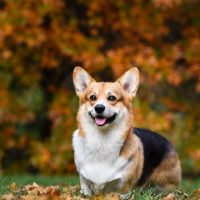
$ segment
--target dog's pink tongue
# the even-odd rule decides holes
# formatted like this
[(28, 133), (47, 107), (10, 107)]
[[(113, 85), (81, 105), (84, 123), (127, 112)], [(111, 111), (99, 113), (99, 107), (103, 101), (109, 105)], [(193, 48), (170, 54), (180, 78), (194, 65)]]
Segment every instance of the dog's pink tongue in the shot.
[(106, 122), (106, 118), (95, 118), (95, 123), (98, 125), (104, 125)]

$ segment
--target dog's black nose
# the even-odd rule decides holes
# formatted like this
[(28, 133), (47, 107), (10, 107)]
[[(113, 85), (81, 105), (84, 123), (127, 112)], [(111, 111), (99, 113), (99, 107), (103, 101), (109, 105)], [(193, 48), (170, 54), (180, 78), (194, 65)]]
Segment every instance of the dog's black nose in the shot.
[(105, 106), (101, 104), (97, 104), (94, 108), (97, 114), (98, 112), (99, 114), (103, 112), (105, 110)]

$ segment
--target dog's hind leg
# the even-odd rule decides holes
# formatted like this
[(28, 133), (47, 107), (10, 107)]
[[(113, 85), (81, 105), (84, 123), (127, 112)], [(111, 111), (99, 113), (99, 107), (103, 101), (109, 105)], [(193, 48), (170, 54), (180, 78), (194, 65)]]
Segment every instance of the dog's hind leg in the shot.
[(162, 188), (169, 191), (176, 189), (179, 185), (181, 180), (181, 168), (179, 159), (177, 153), (173, 150), (171, 150), (160, 164), (154, 171), (149, 180), (149, 182), (151, 182), (155, 185), (157, 185)]

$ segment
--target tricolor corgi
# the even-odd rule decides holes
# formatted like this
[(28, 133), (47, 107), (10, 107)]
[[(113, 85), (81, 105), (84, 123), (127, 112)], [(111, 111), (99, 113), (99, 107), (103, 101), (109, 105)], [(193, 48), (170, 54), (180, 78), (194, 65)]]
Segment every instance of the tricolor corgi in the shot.
[(167, 190), (175, 189), (179, 185), (181, 178), (181, 168), (178, 156), (174, 148), (170, 142), (162, 136), (157, 133), (145, 129), (137, 128), (133, 128), (133, 119), (132, 100), (135, 96), (139, 85), (139, 72), (137, 68), (132, 68), (115, 82), (96, 82), (82, 67), (75, 67), (73, 74), (73, 80), (76, 93), (79, 98), (79, 108), (77, 116), (78, 128), (73, 135), (73, 143), (75, 164), (80, 177), (81, 192), (85, 195), (91, 195), (101, 193), (103, 194), (115, 191), (123, 193), (130, 191), (133, 187), (144, 186), (151, 183)]

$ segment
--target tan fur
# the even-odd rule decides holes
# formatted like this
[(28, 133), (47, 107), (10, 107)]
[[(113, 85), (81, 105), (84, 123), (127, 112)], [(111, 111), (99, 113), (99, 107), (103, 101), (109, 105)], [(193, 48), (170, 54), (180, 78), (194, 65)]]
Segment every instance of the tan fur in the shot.
[(128, 134), (120, 153), (120, 156), (133, 161), (129, 167), (127, 172), (126, 175), (126, 181), (121, 189), (121, 192), (125, 193), (127, 192), (136, 184), (140, 177), (142, 173), (143, 165), (144, 162), (143, 149), (142, 143), (141, 143), (139, 138), (131, 132), (132, 130), (128, 133)]
[(166, 189), (171, 190), (177, 188), (181, 180), (181, 168), (179, 159), (177, 154), (173, 149), (172, 151), (168, 153), (164, 159), (160, 164), (154, 171), (149, 179), (148, 183), (158, 184), (162, 187)]
[(138, 141), (139, 143), (137, 136), (136, 137), (133, 133), (132, 135), (132, 131), (133, 130), (129, 129), (126, 135), (126, 138), (124, 138), (124, 143), (122, 147), (120, 152), (120, 156), (125, 157), (123, 158), (130, 159), (133, 155), (134, 157), (135, 153), (139, 147)]

